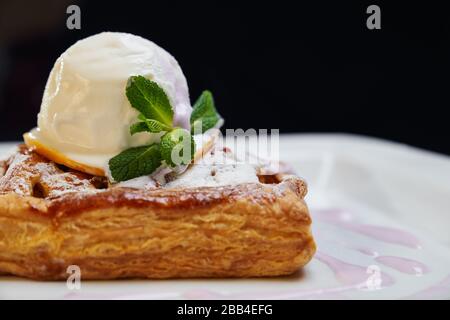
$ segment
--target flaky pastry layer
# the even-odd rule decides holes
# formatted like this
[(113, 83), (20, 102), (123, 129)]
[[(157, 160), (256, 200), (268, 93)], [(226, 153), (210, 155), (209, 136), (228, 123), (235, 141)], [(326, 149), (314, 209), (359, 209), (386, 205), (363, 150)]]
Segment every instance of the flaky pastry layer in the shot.
[[(207, 188), (138, 190), (125, 188), (88, 189), (71, 191), (66, 185), (65, 192), (50, 196), (43, 186), (39, 187), (40, 198), (33, 193), (35, 186), (29, 185), (29, 194), (11, 191), (7, 182), (12, 181), (11, 170), (13, 165), (11, 161), (4, 166), (3, 175), (0, 179), (0, 272), (35, 279), (50, 280), (67, 279), (67, 266), (74, 265), (80, 266), (82, 279), (153, 278), (254, 277), (285, 275), (291, 274), (310, 261), (315, 251), (315, 244), (310, 230), (311, 221), (308, 209), (303, 199), (307, 190), (304, 181), (294, 176), (285, 176), (280, 180), (262, 179), (264, 183), (243, 184), (234, 186)], [(67, 178), (67, 172), (54, 172), (49, 176), (62, 175)], [(42, 180), (26, 176), (36, 184)], [(80, 176), (82, 180), (90, 181), (91, 177)], [(43, 160), (40, 165), (53, 165)]]

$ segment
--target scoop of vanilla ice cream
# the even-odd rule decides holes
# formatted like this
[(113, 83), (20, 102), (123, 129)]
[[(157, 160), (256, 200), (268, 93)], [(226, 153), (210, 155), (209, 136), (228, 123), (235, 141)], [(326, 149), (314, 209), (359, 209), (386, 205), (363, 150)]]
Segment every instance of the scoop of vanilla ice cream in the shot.
[(187, 83), (182, 71), (176, 60), (166, 51), (152, 42), (141, 37), (126, 33), (104, 32), (78, 41), (63, 53), (57, 60), (51, 72), (46, 86), (38, 119), (38, 128), (31, 132), (40, 141), (75, 161), (91, 166), (105, 168), (109, 159), (127, 148), (151, 143), (159, 139), (160, 134), (141, 133), (131, 136), (129, 130), (130, 125), (137, 121), (138, 112), (130, 105), (125, 93), (128, 77), (135, 75), (141, 75), (156, 82), (166, 93), (174, 109), (174, 124), (188, 129), (191, 110)]

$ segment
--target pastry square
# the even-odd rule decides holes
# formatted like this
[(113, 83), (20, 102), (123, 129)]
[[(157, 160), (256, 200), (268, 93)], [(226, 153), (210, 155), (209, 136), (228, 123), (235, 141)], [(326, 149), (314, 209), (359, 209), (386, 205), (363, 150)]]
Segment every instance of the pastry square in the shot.
[(56, 164), (22, 145), (18, 151), (7, 160), (0, 163), (0, 273), (26, 277), (39, 280), (52, 280), (67, 279), (67, 266), (74, 265), (80, 266), (82, 279), (152, 278), (257, 277), (289, 275), (310, 261), (315, 251), (315, 245), (311, 232), (311, 219), (304, 198), (307, 192), (307, 187), (304, 181), (294, 175), (259, 175), (259, 182), (216, 187), (135, 189), (110, 185), (105, 178), (84, 174)]

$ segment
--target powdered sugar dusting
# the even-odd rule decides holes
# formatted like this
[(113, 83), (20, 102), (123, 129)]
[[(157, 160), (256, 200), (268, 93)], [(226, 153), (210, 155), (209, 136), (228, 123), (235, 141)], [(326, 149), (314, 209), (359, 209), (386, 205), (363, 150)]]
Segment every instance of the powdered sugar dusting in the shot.
[(3, 168), (8, 168), (0, 178), (0, 193), (7, 193), (12, 192), (24, 196), (31, 196), (47, 198), (55, 197), (68, 192), (96, 192), (97, 188), (94, 183), (92, 176), (77, 172), (65, 172), (54, 163), (29, 150), (24, 147), (20, 147), (18, 152), (11, 157)]
[(242, 163), (236, 160), (231, 152), (229, 152), (225, 149), (216, 149), (218, 148), (212, 150), (198, 163), (193, 164), (188, 170), (174, 180), (166, 184), (164, 188), (174, 188), (209, 187), (215, 187), (229, 185), (234, 185), (246, 183), (259, 183), (259, 182), (255, 167), (247, 163)]

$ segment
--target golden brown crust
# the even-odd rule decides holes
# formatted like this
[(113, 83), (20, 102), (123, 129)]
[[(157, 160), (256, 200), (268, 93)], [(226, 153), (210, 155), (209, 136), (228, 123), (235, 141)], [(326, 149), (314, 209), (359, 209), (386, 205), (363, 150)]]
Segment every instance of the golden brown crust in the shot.
[[(284, 275), (294, 272), (309, 261), (314, 253), (315, 246), (310, 229), (311, 220), (303, 198), (306, 193), (306, 184), (295, 176), (287, 176), (277, 183), (267, 184), (246, 184), (216, 188), (168, 189), (137, 190), (122, 188), (97, 189), (90, 176), (79, 176), (75, 182), (83, 181), (90, 187), (81, 192), (79, 188), (73, 192), (69, 190), (50, 196), (45, 189), (42, 198), (33, 197), (33, 188), (18, 188), (22, 193), (9, 190), (13, 176), (9, 176), (17, 163), (10, 162), (9, 167), (4, 177), (0, 179), (0, 272), (37, 279), (67, 279), (66, 269), (70, 265), (78, 265), (81, 269), (83, 279), (148, 278), (223, 277), (251, 277)], [(63, 174), (64, 179), (76, 173), (59, 170), (48, 175)], [(52, 166), (52, 162), (29, 161), (28, 165), (39, 163)], [(40, 172), (40, 178), (48, 168)]]

